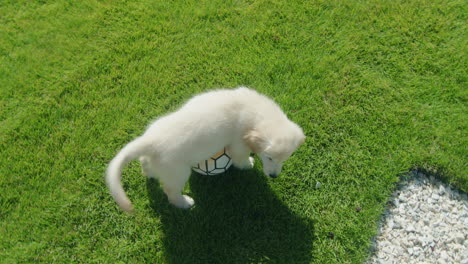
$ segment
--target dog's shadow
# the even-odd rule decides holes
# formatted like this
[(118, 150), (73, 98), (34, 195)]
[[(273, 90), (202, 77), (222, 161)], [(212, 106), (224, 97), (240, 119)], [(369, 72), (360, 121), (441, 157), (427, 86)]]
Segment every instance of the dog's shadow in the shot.
[(150, 200), (150, 204), (156, 216), (161, 219), (164, 235), (162, 239), (168, 263), (265, 263), (309, 263), (313, 260), (311, 253), (313, 245), (313, 224), (310, 220), (302, 219), (293, 213), (280, 201), (267, 184), (267, 178), (256, 171), (242, 171), (232, 170), (226, 174), (217, 176), (208, 176), (192, 175), (190, 182), (190, 194), (195, 200), (195, 207), (189, 210), (178, 209), (168, 204), (167, 199), (155, 180), (148, 180), (147, 184)]

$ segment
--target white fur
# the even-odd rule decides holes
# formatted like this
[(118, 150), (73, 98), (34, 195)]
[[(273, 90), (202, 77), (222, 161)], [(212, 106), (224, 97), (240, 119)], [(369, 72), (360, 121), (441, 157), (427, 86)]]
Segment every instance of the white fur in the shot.
[(177, 207), (184, 208), (190, 208), (194, 203), (193, 199), (181, 193), (191, 173), (191, 168), (201, 161), (207, 159), (226, 146), (231, 154), (234, 166), (243, 169), (252, 168), (254, 159), (249, 156), (251, 152), (258, 153), (262, 160), (264, 173), (269, 176), (276, 177), (281, 171), (282, 163), (304, 142), (305, 137), (301, 128), (287, 118), (278, 105), (268, 98), (249, 88), (241, 87), (233, 90), (216, 90), (195, 96), (177, 111), (162, 117), (153, 122), (142, 136), (137, 138), (124, 147), (110, 163), (107, 172), (106, 180), (114, 198), (122, 209), (128, 212), (132, 211), (132, 206), (123, 189), (120, 181), (122, 168), (133, 159), (140, 158), (142, 165), (143, 173), (150, 177), (158, 177), (170, 202)]

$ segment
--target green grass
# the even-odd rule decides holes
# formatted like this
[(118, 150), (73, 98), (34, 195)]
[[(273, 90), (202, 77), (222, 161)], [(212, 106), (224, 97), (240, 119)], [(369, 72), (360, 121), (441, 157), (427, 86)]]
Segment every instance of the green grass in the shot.
[[(441, 1), (184, 1), (4, 1), (0, 2), (0, 263), (7, 263), (297, 263), (361, 263), (366, 259), (371, 238), (376, 232), (376, 225), (399, 176), (411, 169), (428, 170), (464, 191), (468, 191), (467, 151), (467, 3), (461, 0)], [(250, 86), (274, 98), (291, 118), (303, 127), (308, 137), (306, 142), (285, 165), (283, 174), (275, 181), (262, 176), (260, 162), (249, 172), (232, 171), (220, 177), (193, 176), (185, 191), (196, 199), (196, 207), (186, 212), (170, 206), (157, 183), (141, 176), (138, 162), (133, 162), (124, 172), (124, 185), (136, 208), (135, 214), (129, 215), (118, 210), (103, 181), (103, 174), (108, 163), (122, 146), (141, 133), (152, 119), (174, 109), (194, 94), (216, 87), (234, 87), (240, 85)], [(322, 183), (321, 189), (314, 189), (317, 181)]]

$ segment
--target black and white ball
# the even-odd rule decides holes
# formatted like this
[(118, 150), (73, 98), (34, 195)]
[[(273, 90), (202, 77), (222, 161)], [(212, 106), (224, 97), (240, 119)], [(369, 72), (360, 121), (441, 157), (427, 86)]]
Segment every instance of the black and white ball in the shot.
[(232, 164), (232, 160), (225, 148), (224, 150), (221, 151), (217, 153), (210, 158), (206, 160), (199, 162), (197, 166), (192, 168), (194, 171), (200, 174), (210, 176), (220, 174), (226, 172)]

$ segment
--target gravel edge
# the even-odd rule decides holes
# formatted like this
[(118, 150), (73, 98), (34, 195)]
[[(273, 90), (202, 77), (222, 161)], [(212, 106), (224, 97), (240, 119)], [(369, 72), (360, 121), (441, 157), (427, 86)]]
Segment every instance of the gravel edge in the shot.
[(467, 194), (460, 191), (439, 180), (433, 176), (429, 176), (423, 172), (414, 170), (401, 176), (402, 180), (398, 183), (378, 226), (378, 235), (373, 238), (370, 258), (365, 263), (369, 264), (384, 263), (457, 263), (468, 264), (468, 199)]

